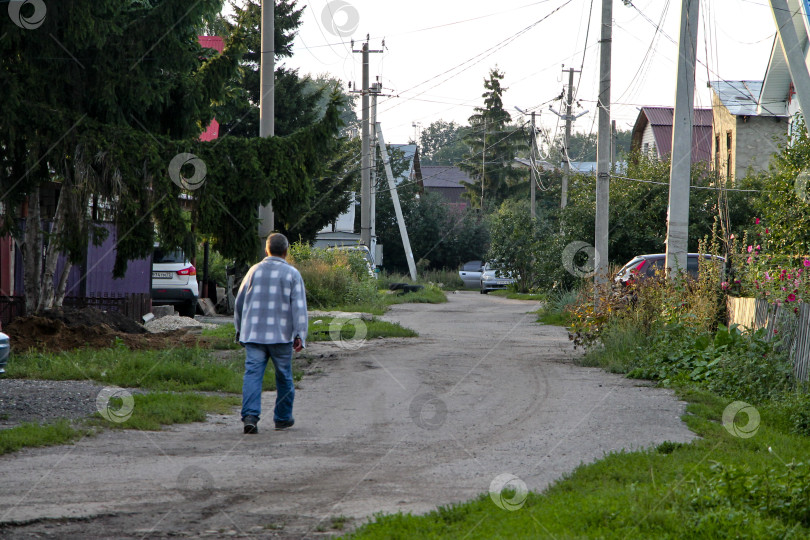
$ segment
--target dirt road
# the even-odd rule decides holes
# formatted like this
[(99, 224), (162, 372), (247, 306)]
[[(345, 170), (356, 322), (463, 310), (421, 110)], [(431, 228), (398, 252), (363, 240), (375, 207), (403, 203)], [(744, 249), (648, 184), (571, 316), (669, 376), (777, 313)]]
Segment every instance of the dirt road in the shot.
[[(460, 291), (442, 305), (408, 304), (394, 307), (385, 318), (418, 330), (420, 339), (375, 340), (353, 351), (332, 344), (313, 346), (309, 352), (338, 351), (338, 355), (320, 363), (317, 373), (302, 380), (295, 402), (296, 427), (286, 432), (272, 432), (268, 413), (257, 436), (243, 436), (238, 416), (214, 417), (207, 423), (176, 426), (161, 432), (114, 431), (67, 446), (27, 450), (0, 459), (0, 536), (22, 537), (27, 535), (145, 537), (176, 535), (314, 537), (332, 531), (332, 517), (348, 516), (350, 528), (375, 512), (425, 512), (441, 504), (466, 500), (486, 491), (495, 477), (506, 472), (520, 477), (531, 490), (540, 490), (582, 462), (591, 462), (609, 451), (653, 445), (665, 441), (689, 441), (693, 436), (679, 419), (684, 407), (670, 392), (571, 363), (573, 352), (563, 328), (537, 325), (531, 312), (538, 305)], [(274, 393), (264, 395), (265, 412), (273, 405)]]

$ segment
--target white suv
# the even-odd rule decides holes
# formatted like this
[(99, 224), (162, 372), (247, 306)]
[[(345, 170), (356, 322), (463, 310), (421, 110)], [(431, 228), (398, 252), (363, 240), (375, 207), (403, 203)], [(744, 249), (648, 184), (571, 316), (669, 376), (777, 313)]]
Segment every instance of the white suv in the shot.
[(193, 318), (195, 314), (199, 292), (198, 284), (196, 278), (196, 269), (187, 259), (181, 250), (168, 251), (156, 245), (154, 250), (152, 262), (152, 288), (151, 293), (153, 305), (174, 305), (178, 311), (180, 315)]

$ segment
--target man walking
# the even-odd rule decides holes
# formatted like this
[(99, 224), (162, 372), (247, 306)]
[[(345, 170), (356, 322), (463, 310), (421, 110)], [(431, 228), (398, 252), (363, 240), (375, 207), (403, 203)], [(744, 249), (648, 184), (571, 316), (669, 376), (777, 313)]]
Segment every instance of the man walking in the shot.
[(284, 430), (294, 425), (293, 413), (294, 385), (292, 371), (292, 353), (301, 351), (305, 346), (308, 324), (305, 287), (300, 273), (286, 261), (289, 243), (285, 235), (276, 233), (267, 237), (266, 250), (267, 257), (249, 269), (242, 282), (235, 302), (234, 319), (237, 339), (246, 349), (245, 371), (243, 382), (243, 404), (241, 413), (246, 435), (258, 433), (257, 424), (261, 415), (261, 401), (262, 383), (268, 359), (272, 360), (275, 370), (277, 394), (274, 412), (275, 430)]

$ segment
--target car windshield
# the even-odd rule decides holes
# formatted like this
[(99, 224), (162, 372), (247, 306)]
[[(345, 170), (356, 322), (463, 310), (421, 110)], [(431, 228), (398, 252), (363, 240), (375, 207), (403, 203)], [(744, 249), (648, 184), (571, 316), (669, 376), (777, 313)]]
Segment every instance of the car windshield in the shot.
[(165, 250), (162, 248), (158, 247), (154, 249), (153, 259), (153, 263), (185, 263), (185, 256), (183, 250)]

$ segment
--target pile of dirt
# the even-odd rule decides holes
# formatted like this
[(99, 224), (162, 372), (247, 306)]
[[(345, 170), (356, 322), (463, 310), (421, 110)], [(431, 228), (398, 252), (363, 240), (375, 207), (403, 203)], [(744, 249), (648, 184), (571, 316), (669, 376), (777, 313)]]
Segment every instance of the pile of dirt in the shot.
[(32, 349), (55, 352), (83, 348), (104, 348), (112, 346), (118, 338), (132, 349), (155, 349), (182, 346), (195, 346), (202, 338), (185, 330), (150, 334), (140, 325), (115, 312), (104, 312), (92, 309), (45, 312), (39, 315), (18, 318), (5, 328), (4, 332), (9, 335), (12, 350), (20, 352)]
[(43, 312), (40, 316), (50, 319), (62, 321), (69, 327), (77, 327), (81, 326), (92, 327), (102, 325), (106, 325), (114, 331), (129, 334), (137, 334), (146, 333), (146, 329), (140, 324), (136, 322), (117, 311), (103, 311), (93, 308), (72, 309), (68, 308), (64, 308), (59, 310), (51, 310)]

